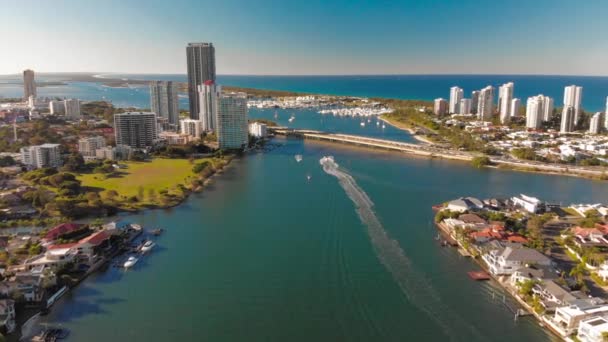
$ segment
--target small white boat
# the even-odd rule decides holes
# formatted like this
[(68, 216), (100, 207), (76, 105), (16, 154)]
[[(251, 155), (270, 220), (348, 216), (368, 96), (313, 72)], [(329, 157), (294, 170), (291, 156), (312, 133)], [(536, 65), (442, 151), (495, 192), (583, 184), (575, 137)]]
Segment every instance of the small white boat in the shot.
[(311, 180), (311, 176), (309, 175), (307, 175), (307, 180), (310, 181)]
[(369, 119), (368, 118), (367, 123), (371, 123), (371, 120)]
[(140, 250), (142, 253), (146, 253), (150, 251), (155, 245), (155, 243), (153, 241), (149, 240), (147, 240), (141, 248)]
[(295, 119), (294, 115), (293, 117), (292, 115), (288, 120), (289, 122), (293, 122)]
[(128, 269), (129, 268), (133, 266), (137, 263), (138, 259), (136, 257), (132, 256), (130, 256), (124, 264), (123, 266)]
[(298, 154), (296, 156), (295, 154), (295, 159), (298, 163), (302, 161), (303, 157), (302, 155)]
[(365, 127), (365, 122), (361, 122), (360, 125), (361, 127)]
[(382, 128), (383, 129), (386, 127), (383, 123)]

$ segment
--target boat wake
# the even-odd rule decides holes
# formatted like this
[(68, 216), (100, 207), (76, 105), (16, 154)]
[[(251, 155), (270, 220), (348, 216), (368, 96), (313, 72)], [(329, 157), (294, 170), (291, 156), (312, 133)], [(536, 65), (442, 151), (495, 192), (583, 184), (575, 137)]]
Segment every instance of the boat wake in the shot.
[(443, 330), (451, 338), (460, 337), (468, 331), (476, 338), (484, 340), (479, 331), (473, 327), (468, 325), (442, 301), (439, 295), (433, 288), (427, 278), (412, 267), (410, 259), (406, 256), (398, 242), (389, 236), (373, 210), (373, 202), (351, 175), (341, 169), (332, 156), (325, 156), (319, 160), (324, 172), (337, 178), (341, 186), (354, 204), (358, 215), (362, 223), (366, 226), (372, 245), (379, 260), (391, 274), (410, 303), (430, 316)]

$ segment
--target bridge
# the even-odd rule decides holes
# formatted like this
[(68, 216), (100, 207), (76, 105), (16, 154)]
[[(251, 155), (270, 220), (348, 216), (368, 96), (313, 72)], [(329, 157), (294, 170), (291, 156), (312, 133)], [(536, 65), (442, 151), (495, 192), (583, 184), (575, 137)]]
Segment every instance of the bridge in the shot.
[[(439, 158), (464, 161), (470, 161), (476, 156), (480, 155), (473, 152), (462, 151), (424, 143), (418, 144), (353, 135), (334, 133), (330, 133), (313, 130), (308, 130), (292, 129), (285, 127), (269, 127), (269, 130), (277, 135), (291, 136), (306, 139), (311, 139), (339, 143), (400, 152), (415, 155), (434, 158)], [(490, 161), (495, 165), (504, 166), (525, 171), (536, 171), (548, 173), (597, 177), (606, 178), (606, 168), (600, 167), (589, 167), (554, 164), (532, 161), (525, 161), (511, 158), (510, 156), (490, 156)]]

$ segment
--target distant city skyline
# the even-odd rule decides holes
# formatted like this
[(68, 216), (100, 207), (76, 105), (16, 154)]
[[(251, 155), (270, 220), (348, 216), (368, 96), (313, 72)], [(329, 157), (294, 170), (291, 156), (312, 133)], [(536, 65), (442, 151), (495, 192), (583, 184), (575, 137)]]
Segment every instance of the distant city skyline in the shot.
[(112, 0), (94, 4), (72, 0), (59, 3), (36, 0), (3, 3), (3, 46), (13, 52), (3, 54), (0, 74), (17, 74), (28, 68), (40, 72), (102, 72), (180, 74), (186, 73), (185, 45), (190, 42), (212, 42), (217, 50), (217, 73), (224, 75), (371, 75), (394, 74), (534, 74), (557, 75), (608, 75), (608, 65), (603, 62), (608, 50), (602, 27), (608, 3), (587, 1), (584, 6), (561, 0), (528, 2), (517, 0), (498, 5), (479, 0), (449, 1), (416, 1), (406, 0), (390, 3), (363, 1), (355, 3), (344, 0), (303, 2), (262, 0), (258, 2), (194, 0), (156, 1), (152, 4), (134, 0)]

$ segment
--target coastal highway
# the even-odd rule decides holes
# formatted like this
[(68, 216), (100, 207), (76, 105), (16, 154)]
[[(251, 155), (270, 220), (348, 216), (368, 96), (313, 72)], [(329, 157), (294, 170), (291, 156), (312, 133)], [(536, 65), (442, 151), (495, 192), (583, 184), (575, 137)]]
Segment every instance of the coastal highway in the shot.
[[(465, 161), (470, 161), (475, 157), (480, 155), (479, 153), (469, 152), (452, 149), (424, 143), (416, 144), (353, 135), (321, 132), (323, 131), (290, 129), (285, 127), (269, 127), (270, 131), (278, 135), (291, 136), (306, 139), (312, 139), (381, 149), (401, 152), (426, 157)], [(600, 167), (588, 167), (542, 163), (543, 162), (525, 161), (519, 160), (504, 156), (490, 156), (491, 162), (495, 165), (503, 165), (511, 168), (522, 169), (526, 171), (534, 171), (569, 175), (593, 177), (601, 177), (605, 176), (606, 168)]]

